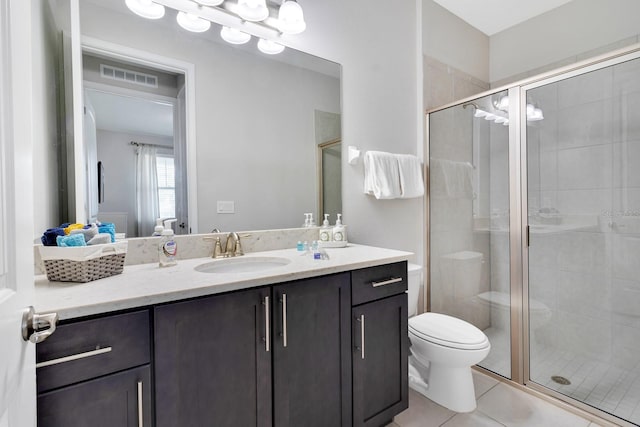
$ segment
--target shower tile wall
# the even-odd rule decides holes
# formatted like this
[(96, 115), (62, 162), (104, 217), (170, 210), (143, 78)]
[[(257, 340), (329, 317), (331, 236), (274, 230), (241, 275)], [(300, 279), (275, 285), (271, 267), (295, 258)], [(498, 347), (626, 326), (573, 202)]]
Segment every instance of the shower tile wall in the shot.
[(528, 161), (529, 223), (532, 227), (529, 254), (529, 298), (543, 303), (551, 310), (551, 320), (531, 330), (531, 376), (534, 381), (547, 384), (549, 372), (544, 362), (546, 353), (572, 355), (627, 371), (640, 369), (640, 216), (640, 60), (635, 60), (530, 90), (527, 99), (543, 110), (545, 120), (529, 123), (527, 131)]

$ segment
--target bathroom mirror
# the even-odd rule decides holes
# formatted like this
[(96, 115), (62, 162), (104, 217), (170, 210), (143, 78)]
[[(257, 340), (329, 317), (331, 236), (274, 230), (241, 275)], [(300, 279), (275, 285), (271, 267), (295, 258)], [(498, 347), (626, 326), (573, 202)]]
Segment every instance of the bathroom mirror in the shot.
[[(322, 183), (328, 181), (319, 168), (322, 144), (341, 139), (340, 82), (340, 65), (288, 48), (280, 55), (266, 55), (257, 50), (255, 37), (247, 45), (235, 46), (222, 41), (219, 35), (220, 27), (214, 23), (206, 33), (191, 33), (180, 28), (171, 9), (160, 20), (147, 20), (131, 13), (122, 1), (79, 0), (79, 24), (85, 67), (83, 90), (86, 99), (87, 90), (108, 93), (109, 80), (87, 82), (86, 64), (88, 55), (98, 62), (94, 68), (97, 74), (106, 67), (130, 69), (141, 75), (164, 71), (187, 88), (184, 102), (187, 116), (181, 124), (173, 118), (173, 125), (185, 127), (186, 150), (183, 175), (186, 182), (182, 191), (178, 182), (174, 183), (176, 203), (182, 198), (187, 200), (188, 218), (184, 228), (176, 232), (209, 232), (215, 228), (224, 231), (301, 227), (304, 211), (320, 216)], [(96, 156), (88, 146), (83, 150), (87, 171), (93, 174), (93, 161), (102, 163), (100, 184), (106, 201), (97, 206), (99, 219), (102, 206), (108, 206), (109, 197), (127, 195), (128, 200), (135, 205), (135, 181), (120, 181), (124, 173), (133, 176), (140, 145), (130, 145), (132, 141), (145, 145), (154, 130), (121, 131), (120, 148), (124, 154), (101, 159), (101, 134), (118, 132), (97, 124), (98, 146)], [(323, 205), (330, 206), (332, 223), (341, 209), (341, 192), (335, 190), (325, 197), (333, 197)], [(191, 72), (182, 73), (180, 69), (154, 69), (154, 65), (164, 61), (184, 65)], [(128, 236), (149, 234), (131, 226), (134, 219), (128, 218)], [(77, 160), (73, 171), (67, 171), (67, 176), (82, 180)], [(339, 182), (340, 160), (337, 167), (331, 167), (332, 183)], [(87, 199), (92, 198), (93, 180), (85, 178)], [(108, 209), (108, 214), (118, 214), (125, 210), (116, 206)], [(179, 163), (176, 159), (176, 181), (180, 181)], [(163, 94), (150, 102), (163, 103)], [(88, 212), (89, 200), (79, 208)], [(164, 134), (165, 139), (178, 139), (169, 137), (175, 130)], [(147, 122), (143, 115), (137, 122)], [(136, 51), (143, 57), (136, 60)]]

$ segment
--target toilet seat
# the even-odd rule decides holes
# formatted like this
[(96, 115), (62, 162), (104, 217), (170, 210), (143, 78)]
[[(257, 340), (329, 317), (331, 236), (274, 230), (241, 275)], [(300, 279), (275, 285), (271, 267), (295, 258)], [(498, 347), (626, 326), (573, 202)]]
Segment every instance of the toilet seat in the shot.
[(416, 337), (435, 344), (462, 350), (477, 350), (487, 348), (490, 344), (488, 338), (481, 330), (467, 322), (453, 317), (438, 313), (433, 313), (429, 312), (413, 317), (409, 319), (409, 332)]

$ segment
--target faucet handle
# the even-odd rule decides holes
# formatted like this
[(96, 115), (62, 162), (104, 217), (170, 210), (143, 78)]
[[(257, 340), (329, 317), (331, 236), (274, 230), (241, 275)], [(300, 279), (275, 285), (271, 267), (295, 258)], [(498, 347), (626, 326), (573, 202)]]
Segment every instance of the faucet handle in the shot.
[(220, 258), (224, 257), (222, 250), (220, 237), (216, 237), (203, 237), (203, 240), (213, 240), (215, 239), (214, 249), (212, 254), (212, 258)]
[(244, 252), (243, 252), (239, 236), (238, 239), (236, 241), (234, 256), (240, 256), (244, 255)]

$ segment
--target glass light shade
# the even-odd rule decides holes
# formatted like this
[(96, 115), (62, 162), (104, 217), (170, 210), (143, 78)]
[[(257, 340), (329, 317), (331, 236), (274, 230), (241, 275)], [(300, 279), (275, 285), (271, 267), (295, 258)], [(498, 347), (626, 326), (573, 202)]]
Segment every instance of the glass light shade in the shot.
[(497, 101), (494, 104), (496, 108), (503, 111), (507, 111), (509, 107), (509, 100), (508, 96), (503, 96)]
[(274, 42), (270, 40), (260, 39), (257, 45), (259, 50), (264, 53), (272, 55), (281, 53), (285, 48), (284, 46), (278, 43)]
[(539, 108), (533, 108), (533, 109), (532, 113), (527, 115), (527, 120), (532, 121), (539, 121), (544, 119), (543, 113), (541, 109)]
[(225, 1), (223, 0), (195, 0), (198, 4), (206, 6), (217, 6), (223, 3)]
[(125, 3), (130, 10), (136, 14), (145, 18), (150, 19), (159, 19), (163, 17), (165, 13), (165, 8), (163, 5), (157, 4), (150, 0), (125, 0)]
[(255, 22), (262, 21), (269, 16), (269, 9), (267, 8), (265, 0), (238, 0), (238, 13), (240, 17), (247, 21), (251, 21)]
[(177, 13), (176, 19), (179, 25), (186, 30), (193, 32), (204, 32), (208, 30), (211, 26), (211, 22), (190, 13), (186, 13), (181, 11)]
[(487, 113), (484, 119), (488, 121), (494, 121), (498, 116), (495, 115), (491, 113)]
[(226, 27), (228, 26), (223, 26), (220, 32), (221, 37), (227, 42), (233, 44), (245, 44), (251, 39), (251, 35), (238, 30), (234, 28)]
[(508, 119), (504, 117), (498, 116), (495, 119), (495, 123), (502, 124), (508, 122)]
[(487, 115), (487, 112), (484, 111), (480, 109), (476, 109), (475, 114), (474, 112), (474, 117), (481, 118)]
[(279, 29), (285, 34), (298, 34), (303, 32), (306, 28), (306, 24), (304, 20), (303, 11), (301, 7), (296, 0), (284, 0), (280, 7), (278, 16), (279, 22)]

